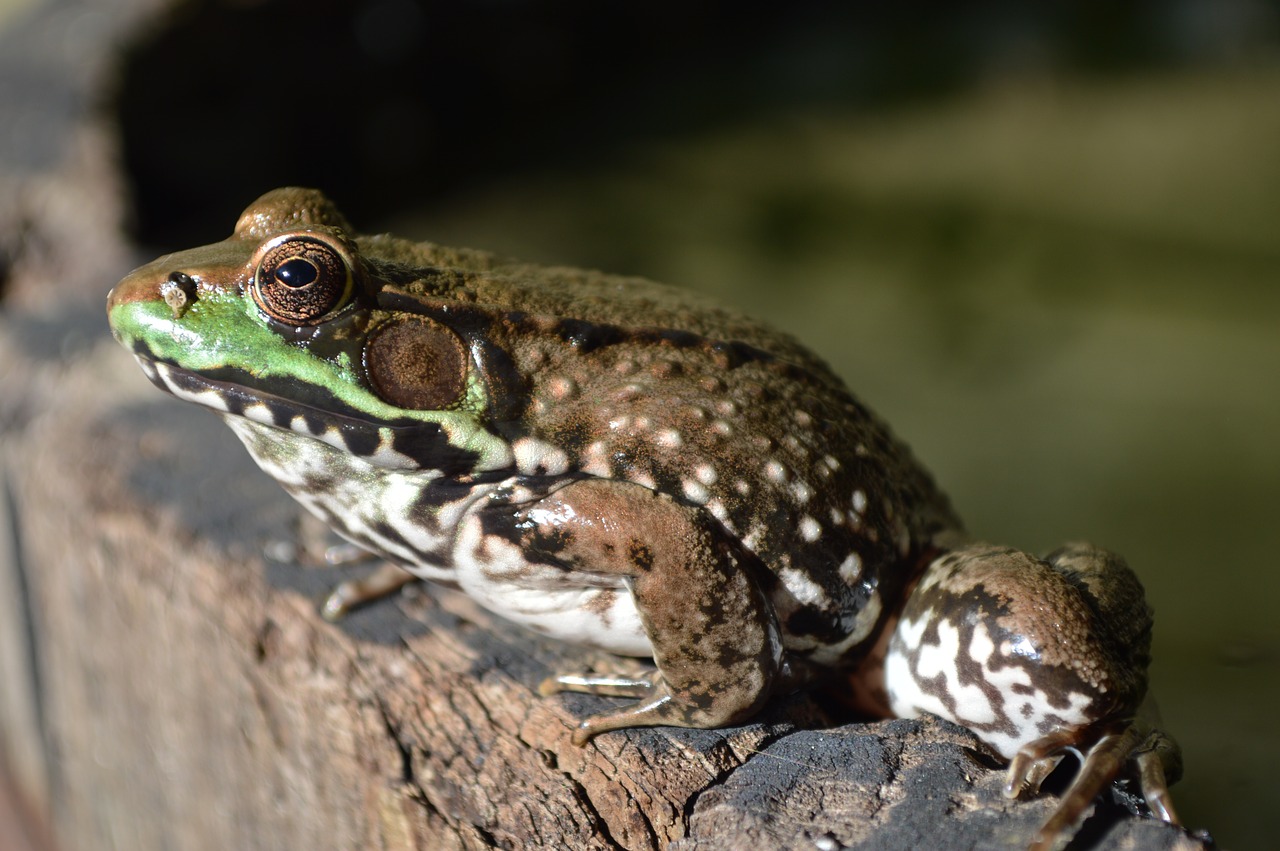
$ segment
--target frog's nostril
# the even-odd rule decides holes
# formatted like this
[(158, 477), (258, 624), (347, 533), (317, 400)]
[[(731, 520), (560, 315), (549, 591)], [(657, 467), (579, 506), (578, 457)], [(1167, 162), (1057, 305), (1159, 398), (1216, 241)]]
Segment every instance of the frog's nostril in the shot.
[(164, 300), (173, 312), (174, 319), (180, 319), (197, 297), (197, 289), (195, 280), (189, 275), (180, 271), (174, 271), (169, 274), (167, 281), (160, 288), (160, 292)]

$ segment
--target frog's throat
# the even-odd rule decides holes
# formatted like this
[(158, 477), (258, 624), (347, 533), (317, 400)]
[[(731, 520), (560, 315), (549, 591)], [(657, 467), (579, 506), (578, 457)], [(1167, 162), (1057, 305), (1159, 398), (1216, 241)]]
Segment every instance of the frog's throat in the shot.
[(145, 374), (157, 387), (181, 399), (209, 408), (223, 415), (242, 418), (323, 442), (382, 468), (414, 470), (431, 469), (446, 473), (486, 472), (511, 467), (515, 459), (508, 443), (486, 431), (469, 416), (444, 412), (431, 422), (407, 419), (396, 423), (371, 421), (353, 409), (342, 412), (329, 411), (248, 387), (234, 380), (219, 380), (134, 352)]

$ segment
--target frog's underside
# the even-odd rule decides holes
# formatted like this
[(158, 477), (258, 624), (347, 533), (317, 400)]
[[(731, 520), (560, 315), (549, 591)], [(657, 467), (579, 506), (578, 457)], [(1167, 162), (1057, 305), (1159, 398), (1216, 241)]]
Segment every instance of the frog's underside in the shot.
[[(1152, 810), (1172, 822), (1165, 777), (1179, 771), (1176, 744), (1154, 726), (1147, 691), (1151, 617), (1140, 583), (1119, 556), (1086, 544), (1070, 544), (1043, 558), (970, 540), (928, 474), (823, 363), (790, 338), (679, 291), (636, 279), (501, 263), (488, 255), (386, 237), (357, 237), (327, 198), (309, 189), (270, 192), (246, 210), (230, 240), (159, 259), (122, 280), (108, 299), (113, 330), (160, 388), (220, 412), (264, 470), (342, 535), (419, 577), (454, 585), (503, 617), (561, 639), (654, 659), (657, 670), (647, 678), (565, 676), (545, 686), (633, 698), (618, 709), (583, 720), (575, 740), (634, 725), (721, 726), (749, 717), (770, 697), (827, 676), (843, 677), (866, 708), (903, 718), (929, 711), (969, 728), (1011, 762), (1006, 793), (1037, 787), (1064, 751), (1086, 751), (1085, 763), (1037, 842), (1047, 845), (1070, 826), (1118, 771), (1133, 765)], [(349, 586), (336, 592), (339, 609), (359, 594)]]

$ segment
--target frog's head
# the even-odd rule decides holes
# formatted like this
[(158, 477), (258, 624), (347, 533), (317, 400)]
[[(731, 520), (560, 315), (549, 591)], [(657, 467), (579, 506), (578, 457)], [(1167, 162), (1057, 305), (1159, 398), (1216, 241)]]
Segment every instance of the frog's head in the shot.
[(162, 389), (215, 410), (317, 439), (383, 467), (436, 469), (449, 473), (483, 472), (511, 465), (510, 446), (484, 427), (489, 395), (467, 341), (450, 327), (391, 294), (360, 255), (346, 221), (330, 201), (315, 190), (289, 188), (270, 192), (244, 211), (231, 238), (212, 245), (167, 255), (130, 273), (108, 295), (108, 317), (115, 337), (135, 354), (150, 379)]

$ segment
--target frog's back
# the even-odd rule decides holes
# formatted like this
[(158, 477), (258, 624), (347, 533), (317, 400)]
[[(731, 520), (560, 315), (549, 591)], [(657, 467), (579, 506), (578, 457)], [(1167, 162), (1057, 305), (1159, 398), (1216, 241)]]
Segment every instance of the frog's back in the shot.
[[(686, 333), (712, 340), (746, 344), (803, 368), (814, 376), (842, 387), (840, 379), (822, 361), (794, 339), (691, 290), (658, 283), (639, 277), (615, 275), (571, 267), (551, 267), (506, 261), (489, 252), (418, 243), (383, 235), (359, 239), (362, 252), (373, 260), (376, 278), (400, 282), (414, 295), (451, 302), (470, 303), (504, 313), (554, 318), (631, 331), (639, 329)], [(565, 337), (574, 329), (564, 325)]]
[[(411, 284), (420, 295), (471, 305), (484, 317), (483, 340), (510, 363), (494, 397), (513, 400), (496, 426), (516, 446), (518, 458), (534, 458), (541, 467), (522, 472), (557, 475), (565, 472), (634, 482), (702, 507), (716, 517), (771, 580), (766, 583), (791, 651), (810, 652), (827, 662), (864, 642), (940, 532), (960, 526), (947, 502), (909, 452), (821, 360), (790, 337), (687, 292), (647, 281), (578, 270), (500, 264), (489, 256), (421, 246), (436, 261)], [(503, 373), (491, 360), (485, 371), (492, 379)]]

